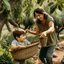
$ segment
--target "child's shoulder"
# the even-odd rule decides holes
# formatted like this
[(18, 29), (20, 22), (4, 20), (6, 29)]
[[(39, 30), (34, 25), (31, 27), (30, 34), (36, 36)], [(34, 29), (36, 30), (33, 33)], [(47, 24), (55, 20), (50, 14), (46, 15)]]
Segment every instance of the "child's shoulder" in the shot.
[(26, 38), (24, 42), (24, 43), (29, 44), (30, 44), (30, 40), (29, 42)]
[(12, 43), (16, 43), (18, 41), (14, 39), (12, 42)]
[(24, 41), (28, 41), (26, 38)]

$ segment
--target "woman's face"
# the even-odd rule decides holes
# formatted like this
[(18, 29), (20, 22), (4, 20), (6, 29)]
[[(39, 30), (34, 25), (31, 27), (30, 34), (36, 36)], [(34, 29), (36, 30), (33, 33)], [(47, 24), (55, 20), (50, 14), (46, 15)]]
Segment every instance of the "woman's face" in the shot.
[(39, 19), (41, 22), (44, 18), (44, 14), (40, 14), (35, 12), (36, 19)]

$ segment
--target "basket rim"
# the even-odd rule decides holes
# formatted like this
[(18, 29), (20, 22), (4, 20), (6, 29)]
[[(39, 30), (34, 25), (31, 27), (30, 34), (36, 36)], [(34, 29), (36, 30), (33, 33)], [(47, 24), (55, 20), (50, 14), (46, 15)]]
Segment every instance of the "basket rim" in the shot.
[(23, 49), (30, 48), (31, 47), (39, 44), (39, 42), (35, 42), (35, 44), (33, 41), (33, 43), (29, 45), (24, 47), (17, 50), (12, 51), (10, 48), (9, 52), (13, 53), (19, 51)]

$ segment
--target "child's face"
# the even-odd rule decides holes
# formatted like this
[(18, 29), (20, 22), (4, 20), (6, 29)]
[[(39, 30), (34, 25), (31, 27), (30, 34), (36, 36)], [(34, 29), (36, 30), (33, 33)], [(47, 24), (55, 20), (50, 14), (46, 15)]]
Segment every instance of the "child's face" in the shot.
[(16, 39), (20, 42), (23, 42), (25, 40), (26, 36), (25, 34), (21, 34), (23, 35), (19, 35), (21, 36)]

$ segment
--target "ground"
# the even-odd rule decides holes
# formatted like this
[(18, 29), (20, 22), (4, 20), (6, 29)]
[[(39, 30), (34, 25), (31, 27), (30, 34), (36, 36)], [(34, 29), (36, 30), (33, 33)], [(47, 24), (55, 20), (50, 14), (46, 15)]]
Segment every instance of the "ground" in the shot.
[(55, 52), (57, 55), (57, 57), (55, 58), (53, 58), (54, 64), (61, 64), (61, 61), (64, 55), (64, 40), (63, 40), (59, 43), (60, 49), (55, 50)]
[(55, 58), (53, 58), (54, 64), (61, 64), (61, 61), (64, 55), (64, 50), (60, 51), (61, 50), (55, 50), (55, 52), (57, 55), (57, 57)]

